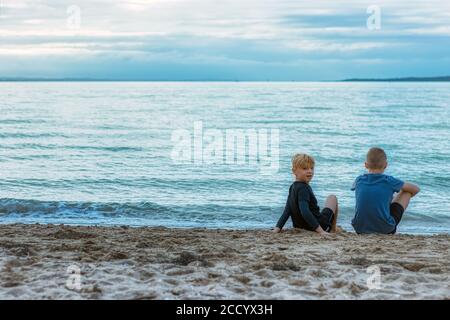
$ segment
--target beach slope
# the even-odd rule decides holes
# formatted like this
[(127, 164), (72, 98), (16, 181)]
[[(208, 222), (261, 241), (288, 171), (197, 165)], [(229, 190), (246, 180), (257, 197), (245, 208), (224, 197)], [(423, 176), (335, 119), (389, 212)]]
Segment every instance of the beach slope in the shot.
[(80, 227), (49, 225), (16, 225), (0, 225), (0, 299), (426, 299), (450, 299), (450, 272), (449, 235), (422, 236), (416, 235), (382, 236), (378, 235), (362, 236), (345, 232), (324, 238), (312, 232), (292, 230), (276, 235), (267, 230), (224, 230), (112, 227)]

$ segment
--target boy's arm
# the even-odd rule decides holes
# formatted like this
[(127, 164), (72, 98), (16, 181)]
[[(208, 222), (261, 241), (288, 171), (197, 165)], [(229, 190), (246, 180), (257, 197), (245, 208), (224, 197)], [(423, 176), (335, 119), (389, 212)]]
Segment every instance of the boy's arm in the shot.
[(401, 188), (402, 191), (410, 193), (412, 196), (413, 197), (418, 193), (420, 192), (420, 188), (416, 185), (408, 182), (406, 182), (402, 185), (404, 186)]
[(282, 215), (281, 216), (278, 221), (275, 228), (272, 230), (276, 233), (279, 233), (284, 226), (288, 219), (290, 215), (288, 201), (289, 203), (289, 197), (286, 203), (285, 208)]
[(288, 210), (287, 207), (284, 210), (283, 214), (282, 214), (277, 223), (276, 226), (273, 231), (277, 233), (280, 232), (281, 232), (281, 230), (284, 226), (288, 219), (290, 215)]

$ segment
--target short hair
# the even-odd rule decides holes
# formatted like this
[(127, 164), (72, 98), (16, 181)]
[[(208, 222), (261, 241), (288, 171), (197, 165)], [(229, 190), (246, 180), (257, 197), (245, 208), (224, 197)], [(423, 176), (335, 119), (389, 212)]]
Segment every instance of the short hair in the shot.
[(299, 168), (305, 169), (310, 168), (314, 168), (315, 162), (314, 158), (306, 154), (300, 153), (296, 153), (292, 158), (292, 170)]
[(385, 152), (382, 148), (376, 147), (372, 147), (368, 152), (366, 157), (366, 161), (369, 169), (384, 169), (384, 167), (387, 161), (387, 157)]

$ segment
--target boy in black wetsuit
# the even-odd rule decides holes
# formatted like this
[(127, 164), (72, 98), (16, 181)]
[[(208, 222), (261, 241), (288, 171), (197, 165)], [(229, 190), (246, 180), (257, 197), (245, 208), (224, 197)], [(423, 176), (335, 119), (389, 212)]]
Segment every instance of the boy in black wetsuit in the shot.
[(292, 171), (295, 176), (296, 180), (291, 186), (289, 190), (289, 194), (284, 211), (273, 231), (279, 233), (282, 229), (289, 217), (291, 217), (294, 228), (299, 228), (317, 232), (320, 234), (326, 234), (330, 232), (336, 232), (336, 226), (338, 211), (338, 203), (335, 195), (331, 195), (327, 197), (324, 208), (320, 211), (316, 198), (309, 184), (313, 177), (314, 173), (314, 166), (315, 162), (313, 158), (306, 154), (296, 154), (292, 159)]

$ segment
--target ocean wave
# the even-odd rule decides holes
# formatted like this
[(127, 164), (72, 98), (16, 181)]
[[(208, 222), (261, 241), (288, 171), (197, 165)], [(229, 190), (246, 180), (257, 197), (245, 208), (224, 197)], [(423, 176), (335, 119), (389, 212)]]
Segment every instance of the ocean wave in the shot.
[[(183, 205), (163, 205), (147, 201), (118, 203), (119, 202), (88, 202), (66, 201), (48, 201), (6, 198), (2, 198), (0, 202), (0, 223), (30, 223), (88, 225), (114, 225), (184, 227), (228, 228), (239, 229), (268, 228), (273, 227), (282, 212), (283, 207), (277, 205), (271, 206), (202, 204), (202, 205), (189, 204)], [(449, 232), (448, 226), (450, 217), (443, 215), (432, 216), (408, 212), (401, 225), (401, 232), (412, 233), (436, 233)], [(338, 224), (348, 231), (353, 231), (350, 223), (353, 216), (353, 208), (341, 206)], [(291, 227), (290, 220), (285, 227)]]
[(214, 177), (210, 178), (165, 178), (139, 177), (101, 178), (94, 176), (94, 177), (65, 179), (51, 179), (47, 178), (43, 179), (34, 178), (22, 179), (6, 179), (0, 180), (0, 188), (15, 187), (73, 188), (88, 187), (96, 189), (100, 188), (111, 187), (117, 188), (132, 187), (142, 188), (148, 187), (154, 190), (158, 189), (163, 190), (188, 190), (218, 192), (218, 190), (227, 191), (242, 190), (243, 194), (252, 188), (252, 192), (261, 192), (270, 188), (279, 188), (283, 187), (282, 182), (275, 182), (268, 180), (263, 180), (257, 181), (250, 179), (238, 178), (240, 179)]
[(41, 119), (0, 119), (0, 123), (1, 125), (14, 124), (40, 124), (47, 123), (47, 120)]
[(64, 201), (47, 201), (5, 198), (0, 200), (0, 218), (11, 215), (20, 216), (27, 216), (31, 215), (36, 216), (65, 216), (69, 214), (72, 216), (84, 216), (88, 215), (110, 217), (129, 217), (152, 218), (159, 216), (170, 217), (183, 217), (194, 220), (209, 216), (213, 217), (221, 214), (220, 219), (236, 219), (240, 217), (244, 218), (246, 214), (256, 211), (261, 214), (279, 213), (282, 208), (265, 206), (238, 206), (209, 204), (201, 205), (165, 206), (150, 202), (121, 203), (113, 202), (86, 202)]
[(164, 208), (155, 204), (147, 202), (144, 202), (136, 204), (105, 203), (83, 202), (57, 201), (46, 201), (17, 199), (7, 199), (0, 199), (0, 215), (7, 215), (16, 214), (20, 215), (41, 214), (46, 215), (70, 213), (88, 214), (91, 213), (97, 214), (115, 215), (137, 212), (143, 213), (148, 212), (160, 212), (164, 210)]
[(22, 139), (35, 138), (33, 139), (44, 138), (51, 138), (55, 137), (62, 138), (69, 138), (69, 136), (65, 134), (58, 132), (43, 132), (33, 133), (27, 132), (29, 133), (21, 132), (0, 132), (0, 138), (7, 138)]
[[(27, 143), (20, 143), (12, 145), (6, 146), (1, 146), (5, 149), (18, 150), (22, 151), (27, 149), (40, 150), (76, 150), (85, 151), (85, 150), (113, 152), (138, 152), (146, 150), (142, 147), (122, 146), (101, 146), (79, 145), (73, 145), (51, 144)], [(0, 138), (2, 137), (0, 133)]]

